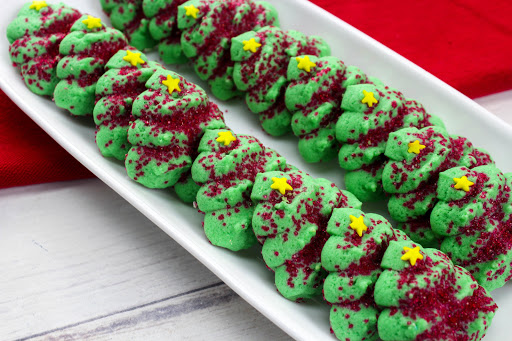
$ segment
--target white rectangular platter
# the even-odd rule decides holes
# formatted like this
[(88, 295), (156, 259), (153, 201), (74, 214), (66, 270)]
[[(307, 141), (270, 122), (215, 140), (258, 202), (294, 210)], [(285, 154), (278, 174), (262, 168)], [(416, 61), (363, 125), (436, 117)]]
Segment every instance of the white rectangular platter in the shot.
[[(32, 94), (25, 86), (16, 69), (11, 66), (8, 55), (8, 45), (5, 35), (7, 25), (16, 15), (22, 2), (18, 0), (9, 0), (2, 3), (0, 26), (0, 85), (10, 98), (52, 137), (76, 158), (203, 263), (241, 296), (291, 336), (299, 340), (335, 340), (329, 330), (328, 314), (329, 308), (319, 300), (303, 304), (287, 301), (278, 294), (273, 284), (273, 274), (267, 270), (256, 249), (240, 253), (233, 253), (210, 245), (204, 236), (201, 226), (202, 216), (193, 208), (182, 203), (169, 191), (147, 189), (130, 180), (126, 175), (123, 166), (117, 162), (103, 158), (97, 150), (94, 140), (94, 130), (91, 118), (74, 118), (59, 109), (49, 100)], [(467, 136), (475, 145), (487, 149), (504, 172), (512, 172), (512, 159), (507, 147), (512, 145), (512, 128), (460, 93), (413, 64), (342, 21), (304, 0), (269, 0), (278, 9), (282, 28), (299, 30), (305, 33), (323, 36), (332, 47), (332, 53), (349, 64), (356, 65), (370, 75), (378, 77), (388, 84), (403, 91), (407, 97), (414, 98), (423, 103), (430, 113), (439, 115), (445, 122), (450, 132)], [(342, 172), (334, 161), (327, 165), (307, 165), (299, 158), (294, 137), (273, 138), (263, 133), (256, 117), (247, 110), (241, 100), (223, 104), (215, 100), (225, 112), (227, 124), (237, 132), (255, 135), (266, 145), (277, 150), (293, 164), (315, 176), (328, 178), (342, 187)], [(492, 293), (500, 308), (486, 339), (507, 339), (507, 318), (512, 315), (512, 284)], [(83, 12), (99, 16), (108, 22), (101, 10), (98, 0), (63, 0)], [(170, 68), (206, 88), (188, 67)], [(365, 205), (364, 210), (385, 213), (385, 205)], [(149, 54), (152, 59), (158, 58), (155, 54)]]

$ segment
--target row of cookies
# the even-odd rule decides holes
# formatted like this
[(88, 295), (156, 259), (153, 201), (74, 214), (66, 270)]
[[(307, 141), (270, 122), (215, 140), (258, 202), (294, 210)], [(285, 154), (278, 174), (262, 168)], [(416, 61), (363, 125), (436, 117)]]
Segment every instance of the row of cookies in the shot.
[(204, 223), (205, 233), (212, 244), (235, 251), (251, 247), (258, 242), (262, 247), (262, 255), (267, 267), (275, 272), (275, 286), (286, 299), (300, 301), (313, 298), (321, 293), (331, 307), (330, 316), (331, 329), (340, 340), (480, 340), (489, 326), (497, 307), (485, 288), (479, 284), (466, 269), (454, 265), (444, 253), (435, 249), (423, 248), (381, 216), (362, 212), (360, 201), (349, 192), (340, 190), (327, 179), (316, 179), (287, 164), (285, 160), (273, 151), (266, 148), (255, 138), (236, 134), (226, 129), (207, 131), (201, 140), (199, 149), (200, 153), (192, 168), (192, 178), (201, 185), (197, 199), (198, 208), (205, 214)]
[[(388, 197), (388, 207), (391, 217), (398, 222), (398, 227), (409, 234), (414, 240), (425, 245), (441, 248), (458, 258), (456, 262), (472, 269), (476, 259), (484, 259), (474, 252), (466, 253), (464, 259), (460, 258), (472, 241), (478, 240), (496, 251), (485, 253), (503, 256), (486, 260), (492, 265), (485, 271), (477, 267), (473, 274), (491, 289), (501, 286), (512, 277), (511, 239), (507, 238), (505, 242), (497, 243), (495, 233), (508, 235), (509, 228), (496, 229), (496, 225), (510, 226), (510, 214), (505, 202), (498, 210), (502, 215), (500, 224), (479, 224), (479, 228), (474, 228), (476, 211), (459, 226), (457, 235), (465, 241), (466, 246), (445, 248), (449, 236), (430, 214), (442, 198), (442, 193), (437, 190), (439, 173), (454, 167), (473, 168), (493, 164), (491, 157), (484, 151), (473, 146), (467, 138), (450, 135), (439, 118), (428, 113), (421, 104), (386, 86), (380, 81), (367, 75), (356, 67), (346, 65), (337, 58), (329, 56), (329, 46), (319, 37), (308, 37), (297, 31), (284, 31), (275, 27), (254, 28), (240, 35), (230, 3), (239, 9), (247, 1), (227, 1), (222, 5), (213, 0), (178, 2), (171, 1), (176, 7), (169, 31), (178, 36), (185, 27), (209, 27), (195, 33), (196, 49), (206, 48), (211, 43), (212, 35), (223, 35), (224, 43), (218, 48), (231, 57), (232, 79), (236, 89), (245, 92), (246, 102), (250, 110), (260, 115), (263, 128), (272, 135), (280, 135), (291, 129), (299, 139), (299, 152), (307, 162), (326, 161), (338, 155), (339, 165), (346, 170), (345, 181), (346, 188), (362, 201), (371, 201)], [(188, 49), (191, 33), (185, 30), (180, 39), (183, 52)], [(143, 1), (134, 11), (145, 11), (154, 3)], [(234, 30), (219, 30), (220, 23), (231, 23)], [(495, 186), (508, 190), (510, 185), (503, 181)], [(219, 94), (214, 85), (210, 82), (214, 94)], [(497, 169), (500, 175), (499, 179), (505, 179), (505, 175)], [(114, 1), (121, 9), (123, 1)], [(277, 25), (277, 19), (273, 13), (273, 25)], [(457, 185), (453, 177), (450, 189)], [(197, 73), (202, 73), (193, 60)], [(262, 3), (265, 8), (271, 7)]]
[[(261, 215), (260, 230), (255, 235), (270, 251), (264, 252), (264, 257), (270, 267), (276, 271), (276, 286), (283, 288), (292, 287), (288, 296), (293, 299), (303, 298), (318, 292), (324, 277), (318, 274), (324, 272), (319, 264), (319, 255), (325, 241), (325, 223), (336, 204), (347, 205), (349, 194), (344, 194), (331, 184), (311, 179), (305, 175), (289, 175), (296, 177), (293, 183), (301, 192), (293, 208), (303, 214), (292, 218), (293, 222), (304, 219), (305, 229), (301, 224), (295, 225), (295, 230), (276, 233), (268, 232), (268, 217), (279, 217), (286, 218), (288, 209), (271, 216), (275, 205), (286, 205), (288, 200), (293, 201), (294, 195), (281, 201), (269, 200), (272, 192), (253, 197), (250, 181), (258, 172), (275, 170), (288, 172), (292, 170), (275, 152), (268, 150), (253, 138), (247, 137), (245, 144), (225, 158), (223, 154), (240, 140), (227, 130), (211, 131), (205, 129), (207, 142), (201, 143), (198, 149), (202, 156), (196, 159), (191, 173), (195, 181), (201, 184), (201, 180), (194, 177), (194, 169), (207, 169), (203, 177), (208, 179), (204, 192), (199, 191), (197, 202), (205, 203), (199, 209), (216, 201), (228, 205), (210, 208), (211, 215), (205, 216), (205, 231), (209, 225), (213, 232), (206, 232), (209, 237), (221, 229), (215, 227), (216, 220), (230, 227), (235, 226), (239, 220), (237, 214), (245, 220)], [(118, 155), (123, 155), (123, 140), (135, 144), (131, 159), (129, 147), (126, 163), (130, 174), (130, 164), (134, 164), (131, 177), (150, 187), (166, 187), (186, 172), (188, 160), (183, 160), (184, 150), (175, 142), (197, 138), (204, 132), (199, 127), (188, 131), (192, 118), (205, 113), (206, 120), (203, 127), (212, 129), (224, 127), (221, 114), (207, 98), (201, 88), (187, 82), (179, 76), (147, 61), (142, 53), (130, 48), (115, 52), (105, 66), (106, 74), (98, 75), (95, 93), (101, 97), (95, 109), (95, 119), (99, 127), (98, 135), (106, 136), (105, 143), (97, 143), (106, 150), (118, 150)], [(229, 172), (232, 166), (236, 174), (244, 174), (244, 168), (250, 173), (240, 187)], [(103, 27), (86, 28), (73, 30), (84, 37), (97, 32), (103, 34)], [(250, 209), (236, 211), (241, 207), (247, 208), (257, 201), (265, 202), (257, 214), (251, 214)], [(187, 181), (191, 188), (183, 190), (190, 197), (195, 197), (194, 191), (195, 183)], [(220, 170), (217, 175), (212, 159), (222, 160)], [(252, 150), (257, 144), (261, 150), (245, 155), (245, 150)], [(238, 208), (236, 202), (226, 202), (238, 196), (242, 199)], [(225, 143), (227, 149), (221, 152), (212, 150)], [(171, 112), (180, 112), (172, 120), (181, 119), (170, 124)], [(177, 170), (177, 176), (172, 172), (158, 172), (159, 167), (168, 170)], [(91, 17), (82, 17), (81, 23), (87, 26)], [(97, 48), (90, 48), (98, 55), (103, 54)], [(88, 57), (83, 54), (75, 59), (79, 61)], [(262, 187), (264, 193), (271, 187), (267, 184)], [(251, 226), (239, 224), (241, 231)], [(231, 220), (226, 224), (222, 213)], [(190, 144), (185, 147), (189, 152), (193, 149)], [(255, 165), (265, 160), (260, 169)], [(297, 289), (306, 293), (297, 296)], [(233, 160), (240, 160), (238, 168)], [(225, 239), (221, 231), (219, 240)], [(170, 158), (175, 164), (167, 163)], [(263, 181), (273, 180), (271, 176)], [(248, 235), (254, 235), (251, 228)], [(130, 118), (132, 112), (137, 114)], [(202, 193), (204, 200), (199, 199)], [(223, 209), (227, 212), (217, 212)], [(288, 245), (293, 245), (291, 251)]]
[[(219, 1), (213, 0), (157, 1), (163, 14), (155, 14), (156, 1), (102, 0), (102, 6), (120, 30), (135, 25), (132, 19), (137, 18), (137, 27), (147, 26), (147, 33), (155, 40), (161, 40), (160, 33), (163, 24), (169, 33), (179, 37), (181, 51), (190, 59), (199, 77), (209, 83), (215, 96), (224, 100), (245, 92), (246, 102), (251, 111), (259, 114), (263, 128), (272, 135), (281, 135), (291, 130), (300, 140), (298, 149), (307, 162), (325, 161), (335, 156), (343, 143), (344, 147), (339, 156), (343, 169), (353, 170), (370, 163), (383, 153), (382, 147), (387, 137), (386, 132), (410, 126), (421, 127), (442, 124), (438, 119), (427, 114), (420, 104), (412, 100), (407, 100), (397, 91), (388, 89), (378, 80), (368, 76), (356, 67), (345, 65), (339, 58), (329, 57), (330, 48), (322, 38), (314, 36), (308, 37), (297, 31), (287, 31), (279, 29), (277, 15), (271, 5), (261, 1), (241, 0)], [(387, 119), (374, 120), (371, 116), (366, 128), (356, 123), (357, 135), (351, 136), (352, 129), (345, 129), (347, 123), (354, 125), (354, 117), (337, 123), (343, 112), (362, 108), (352, 107), (354, 97), (342, 106), (342, 100), (348, 87), (359, 84), (371, 84), (379, 87), (378, 93), (383, 96), (393, 95), (381, 107), (372, 109), (377, 113), (382, 109), (389, 111)], [(378, 102), (377, 90), (370, 86), (362, 90), (375, 95), (366, 99), (370, 108)], [(358, 160), (347, 162), (347, 155), (355, 155)], [(260, 18), (256, 25), (247, 19)], [(164, 62), (172, 64), (178, 62), (163, 58)], [(387, 107), (391, 102), (396, 106), (391, 109)], [(370, 140), (369, 135), (379, 135)], [(239, 24), (244, 19), (244, 25)]]
[(58, 107), (68, 110), (73, 115), (80, 116), (93, 114), (96, 127), (96, 142), (102, 154), (107, 157), (113, 157), (125, 162), (128, 176), (149, 188), (164, 188), (173, 187), (180, 198), (187, 202), (195, 201), (198, 186), (191, 180), (189, 171), (196, 154), (198, 142), (205, 130), (225, 127), (223, 115), (215, 103), (210, 101), (204, 90), (172, 72), (166, 70), (159, 64), (148, 60), (143, 53), (128, 45), (124, 34), (103, 24), (100, 19), (89, 15), (84, 15), (62, 3), (54, 5), (41, 1), (34, 1), (23, 6), (15, 20), (8, 25), (7, 35), (11, 43), (10, 54), (15, 66), (19, 66), (26, 84), (35, 93), (51, 96)]

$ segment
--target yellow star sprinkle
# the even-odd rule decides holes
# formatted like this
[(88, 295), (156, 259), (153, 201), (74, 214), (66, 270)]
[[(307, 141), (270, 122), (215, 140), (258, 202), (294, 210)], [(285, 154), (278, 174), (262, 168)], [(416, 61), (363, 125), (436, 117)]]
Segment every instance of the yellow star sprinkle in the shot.
[(349, 225), (352, 229), (356, 231), (360, 238), (361, 236), (362, 238), (362, 233), (363, 231), (367, 231), (368, 227), (364, 224), (363, 217), (362, 215), (357, 218), (355, 216), (351, 215), (349, 215), (350, 221), (351, 219), (351, 224)]
[(195, 7), (195, 6), (191, 4), (190, 6), (184, 6), (184, 8), (186, 11), (186, 16), (193, 17), (195, 19), (197, 19), (197, 14), (199, 13), (199, 9)]
[(453, 178), (453, 179), (455, 183), (454, 188), (457, 189), (461, 189), (467, 192), (470, 190), (470, 186), (474, 186), (474, 182), (472, 182), (465, 176), (460, 177), (462, 178)]
[(220, 143), (224, 143), (225, 146), (229, 146), (231, 143), (232, 142), (236, 141), (236, 139), (233, 135), (231, 131), (228, 131), (224, 132), (220, 132), (218, 133), (219, 137), (215, 140)]
[(364, 96), (362, 100), (361, 99), (361, 103), (369, 105), (367, 106), (369, 107), (373, 107), (373, 103), (374, 104), (378, 103), (378, 101), (374, 96), (373, 92), (368, 92), (365, 90), (362, 91)]
[(253, 54), (254, 53), (258, 50), (256, 49), (262, 46), (260, 43), (256, 42), (254, 38), (249, 39), (251, 40), (244, 40), (243, 42), (244, 46), (243, 47), (244, 51), (250, 50)]
[(309, 72), (311, 71), (311, 67), (316, 67), (316, 64), (313, 62), (311, 62), (308, 56), (304, 56), (303, 58), (300, 57), (296, 57), (296, 60), (298, 63), (297, 67), (301, 70), (306, 70), (304, 71)]
[(426, 146), (421, 144), (420, 144), (419, 140), (415, 140), (414, 142), (408, 144), (408, 153), (412, 153), (419, 154), (422, 149), (426, 148)]
[(181, 90), (179, 86), (180, 79), (178, 78), (174, 79), (171, 75), (168, 75), (166, 80), (162, 81), (162, 84), (168, 87), (168, 90), (169, 94), (172, 94), (174, 90), (181, 92)]
[(129, 63), (133, 66), (135, 67), (139, 64), (145, 64), (145, 62), (141, 57), (142, 54), (140, 53), (135, 53), (128, 50), (126, 52), (126, 56), (123, 57), (123, 60), (127, 61)]
[(29, 8), (30, 9), (36, 9), (34, 10), (39, 11), (43, 8), (48, 7), (46, 1), (32, 1), (32, 3)]
[(83, 20), (82, 23), (86, 25), (88, 29), (101, 28), (102, 26), (101, 19), (99, 18), (94, 17), (88, 14), (87, 19)]
[(401, 260), (405, 260), (405, 261), (409, 260), (410, 264), (413, 266), (416, 264), (417, 260), (421, 260), (425, 257), (420, 253), (420, 248), (419, 246), (414, 248), (404, 247), (403, 248), (406, 252), (401, 258)]
[(277, 189), (283, 196), (286, 192), (286, 190), (288, 190), (292, 191), (294, 189), (287, 183), (287, 179), (284, 177), (280, 178), (272, 177), (271, 179), (273, 182), (272, 186), (271, 184), (271, 189)]

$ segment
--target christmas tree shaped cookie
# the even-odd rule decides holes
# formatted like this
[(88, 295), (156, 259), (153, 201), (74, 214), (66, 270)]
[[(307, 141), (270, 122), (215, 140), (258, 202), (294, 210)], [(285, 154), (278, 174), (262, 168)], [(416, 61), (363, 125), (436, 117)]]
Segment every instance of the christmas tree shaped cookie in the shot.
[(149, 30), (152, 36), (158, 43), (158, 49), (160, 56), (164, 63), (171, 64), (180, 64), (185, 63), (189, 60), (183, 53), (181, 46), (181, 32), (178, 28), (177, 21), (178, 6), (186, 2), (188, 0), (143, 0), (143, 9), (144, 13), (149, 20)]
[(484, 288), (476, 282), (467, 270), (458, 266), (454, 266), (448, 257), (440, 251), (433, 249), (426, 249), (409, 241), (391, 241), (383, 257), (381, 265), (383, 271), (375, 284), (374, 297), (377, 304), (384, 309), (378, 319), (378, 330), (381, 340), (478, 340), (482, 339), (494, 316), (497, 306)]
[(350, 85), (369, 82), (367, 76), (355, 67), (346, 67), (342, 61), (334, 57), (324, 57), (320, 58), (308, 55), (305, 55), (290, 59), (287, 75), (289, 84), (285, 94), (286, 107), (293, 113), (291, 124), (293, 132), (299, 139), (299, 151), (302, 157), (308, 162), (328, 161), (336, 155), (339, 149), (339, 144), (336, 139), (336, 123), (342, 112), (340, 107), (346, 88)]
[(253, 227), (255, 235), (263, 245), (262, 252), (263, 258), (268, 267), (275, 272), (275, 283), (278, 290), (285, 298), (292, 300), (301, 300), (313, 297), (322, 292), (322, 284), (327, 274), (322, 268), (321, 259), (321, 251), (329, 236), (326, 230), (328, 221), (334, 208), (343, 207), (351, 207), (360, 208), (361, 204), (351, 193), (340, 190), (332, 183), (325, 179), (315, 179), (299, 170), (288, 172), (270, 172), (257, 175), (251, 196), (252, 200), (257, 203), (253, 217)]
[(192, 177), (201, 187), (198, 192), (197, 203), (199, 210), (205, 213), (204, 224), (205, 234), (213, 245), (220, 246), (235, 251), (248, 248), (254, 245), (256, 241), (252, 227), (252, 220), (254, 207), (250, 197), (257, 174), (277, 170), (284, 170), (289, 169), (284, 158), (270, 149), (264, 146), (252, 136), (238, 135), (227, 129), (207, 131), (201, 140), (198, 150), (200, 154), (196, 159), (192, 167)]
[(425, 127), (434, 125), (443, 126), (442, 122), (437, 117), (429, 115), (421, 104), (413, 100), (406, 99), (401, 92), (389, 88), (379, 83), (373, 84), (363, 84), (348, 86), (342, 100), (341, 107), (344, 112), (337, 121), (336, 128), (336, 138), (342, 144), (338, 154), (340, 166), (348, 171), (345, 182), (348, 190), (355, 194), (360, 200), (365, 201), (375, 200), (383, 196), (381, 179), (383, 166), (387, 159), (384, 154), (389, 134), (406, 127), (416, 127), (420, 129)]
[(246, 103), (251, 111), (258, 114), (263, 128), (271, 135), (279, 136), (290, 130), (291, 115), (284, 105), (284, 93), (288, 83), (286, 75), (290, 58), (305, 54), (317, 56), (324, 56), (330, 54), (330, 49), (323, 39), (318, 37), (309, 37), (297, 31), (285, 31), (275, 27), (265, 27), (257, 31), (249, 31), (232, 39), (231, 52), (231, 59), (235, 62), (233, 75), (234, 81), (238, 89), (246, 92)]
[(190, 0), (178, 7), (178, 28), (183, 31), (181, 38), (181, 44), (185, 55), (190, 59), (197, 74), (202, 80), (208, 81), (214, 95), (221, 100), (226, 100), (238, 94), (233, 79), (233, 69), (234, 63), (231, 59), (230, 51), (231, 39), (245, 32), (258, 29), (268, 25), (278, 26), (277, 13), (271, 5), (263, 1), (243, 0)]
[(132, 112), (135, 119), (128, 129), (128, 140), (133, 146), (128, 152), (125, 162), (128, 175), (134, 180), (149, 188), (167, 188), (175, 185), (190, 168), (193, 160), (197, 154), (197, 144), (206, 130), (221, 128), (225, 126), (222, 113), (215, 103), (210, 102), (208, 96), (202, 88), (185, 80), (182, 76), (170, 71), (161, 69), (156, 71), (146, 83), (147, 90), (139, 95), (133, 103)]
[(109, 16), (113, 27), (123, 32), (127, 37), (129, 44), (142, 51), (155, 46), (157, 42), (150, 33), (149, 26), (149, 20), (145, 17), (142, 6), (143, 6), (143, 0), (99, 0), (103, 9)]
[[(401, 92), (373, 84), (361, 84), (347, 87), (341, 105), (344, 114), (338, 119), (336, 127), (336, 136), (342, 145), (339, 152), (339, 163), (342, 168), (348, 170), (354, 170), (376, 162), (384, 154), (389, 133), (408, 127), (414, 127), (421, 128), (433, 125), (431, 117), (420, 104), (412, 100), (406, 100)], [(434, 119), (435, 123), (440, 120)]]
[(131, 145), (128, 141), (128, 127), (134, 119), (132, 115), (132, 106), (134, 99), (146, 90), (145, 84), (157, 69), (162, 67), (154, 62), (149, 62), (143, 53), (132, 48), (118, 51), (105, 66), (106, 71), (98, 80), (96, 88), (96, 95), (99, 99), (94, 109), (94, 119), (97, 127), (96, 136), (96, 142), (103, 156), (123, 160)]
[(92, 114), (95, 104), (95, 98), (96, 82), (104, 72), (104, 68), (109, 59), (119, 50), (125, 48), (127, 44), (125, 36), (119, 31), (105, 26), (100, 19), (89, 15), (84, 15), (76, 21), (71, 28), (71, 32), (62, 41), (59, 48), (60, 54), (64, 56), (57, 65), (57, 76), (60, 80), (55, 89), (54, 97), (55, 103), (58, 107), (68, 110), (71, 114), (79, 116)]
[(61, 57), (59, 53), (59, 46), (62, 40), (69, 32), (73, 23), (82, 16), (79, 12), (61, 3), (57, 4), (49, 4), (45, 1), (32, 1), (24, 5), (16, 18), (7, 26), (7, 38), (11, 45), (9, 49), (10, 58), (14, 65), (20, 67), (21, 74), (28, 88), (36, 94), (41, 95), (52, 96), (55, 88), (59, 80), (56, 74), (57, 65)]
[(374, 214), (366, 214), (357, 209), (347, 208), (334, 209), (326, 230), (330, 236), (322, 250), (321, 258), (323, 268), (329, 272), (324, 283), (323, 292), (325, 300), (331, 305), (330, 318), (331, 328), (339, 340), (378, 340), (377, 323), (379, 311), (374, 301), (373, 294), (374, 286), (381, 272), (380, 264), (384, 253), (391, 240), (408, 240), (406, 236), (401, 236), (399, 232), (391, 227), (390, 223), (380, 215)]
[(469, 169), (465, 167), (456, 167), (441, 173), (438, 180), (437, 193), (438, 202), (432, 211), (430, 218), (432, 230), (438, 235), (444, 237), (440, 249), (447, 254), (455, 264), (459, 265), (469, 270), (478, 282), (489, 291), (499, 288), (512, 278), (512, 173), (504, 174), (492, 164)]
[[(476, 148), (464, 137), (449, 135), (444, 128), (435, 126), (421, 129), (413, 128), (406, 128), (390, 134), (385, 154), (390, 160), (384, 167), (382, 178), (384, 190), (391, 195), (388, 205), (389, 213), (395, 220), (407, 224), (402, 224), (397, 227), (403, 229), (414, 240), (421, 242), (416, 237), (426, 233), (428, 236), (428, 215), (436, 202), (437, 181), (440, 173), (452, 167), (463, 166), (470, 168), (492, 163), (490, 156), (485, 152)], [(408, 227), (414, 227), (413, 231)], [(432, 243), (432, 239), (427, 242)]]

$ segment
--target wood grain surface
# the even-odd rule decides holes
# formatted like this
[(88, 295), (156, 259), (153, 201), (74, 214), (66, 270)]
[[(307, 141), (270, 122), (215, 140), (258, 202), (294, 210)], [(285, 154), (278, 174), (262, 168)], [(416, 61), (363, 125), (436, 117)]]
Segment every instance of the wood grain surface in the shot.
[(93, 179), (8, 189), (0, 191), (1, 228), (0, 239), (0, 321), (0, 340), (232, 340), (240, 338), (249, 339), (289, 340), (288, 336), (250, 306), (180, 246), (99, 180)]

